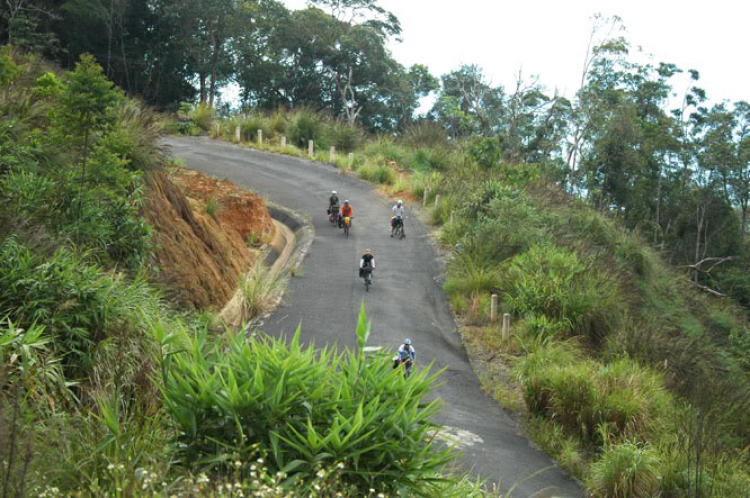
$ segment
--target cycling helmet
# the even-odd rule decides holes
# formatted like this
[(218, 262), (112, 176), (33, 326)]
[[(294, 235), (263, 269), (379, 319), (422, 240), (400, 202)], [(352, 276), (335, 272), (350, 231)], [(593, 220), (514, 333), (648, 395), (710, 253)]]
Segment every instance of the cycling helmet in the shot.
[(349, 203), (349, 200), (345, 200), (344, 203), (345, 205), (349, 205), (350, 201)]
[(333, 195), (337, 195), (337, 191), (333, 190), (332, 193)]
[(403, 201), (399, 199), (397, 203), (399, 205), (397, 206), (401, 206), (403, 205)]
[(408, 338), (407, 337), (404, 341), (404, 344), (407, 345), (411, 345), (411, 340)]
[(366, 249), (365, 252), (367, 254), (371, 254), (371, 250), (370, 249)]

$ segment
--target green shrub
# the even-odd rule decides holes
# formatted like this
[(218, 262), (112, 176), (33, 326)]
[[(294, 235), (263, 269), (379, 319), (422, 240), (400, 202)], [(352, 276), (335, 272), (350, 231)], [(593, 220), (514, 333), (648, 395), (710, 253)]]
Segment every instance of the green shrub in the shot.
[(450, 261), (448, 276), (444, 285), (444, 290), (449, 296), (457, 294), (465, 296), (471, 296), (475, 294), (488, 293), (492, 293), (501, 287), (501, 277), (499, 271), (483, 264), (466, 254), (459, 254)]
[(428, 197), (428, 201), (435, 197), (443, 183), (443, 175), (439, 172), (426, 173), (417, 171), (412, 175), (411, 182), (411, 190), (413, 195), (422, 200), (425, 190), (429, 190)]
[(329, 122), (326, 128), (326, 134), (330, 146), (335, 146), (338, 151), (344, 153), (352, 152), (361, 146), (365, 139), (364, 132), (358, 127), (342, 121), (337, 120)]
[(402, 136), (402, 140), (407, 146), (414, 147), (426, 147), (430, 148), (438, 146), (444, 146), (447, 142), (447, 132), (437, 123), (425, 120), (407, 127), (404, 131)]
[(380, 184), (392, 185), (395, 181), (395, 174), (394, 170), (386, 166), (368, 163), (357, 170), (357, 174), (362, 180), (369, 181)]
[[(463, 208), (456, 211), (458, 225), (445, 234), (444, 240), (454, 243), (459, 242), (463, 243), (465, 252), (488, 264), (500, 264), (535, 245), (543, 245), (553, 242), (549, 227), (554, 223), (552, 214), (538, 209), (519, 191), (514, 189), (500, 190), (499, 195), (491, 199), (486, 206), (478, 207), (479, 213), (473, 208), (466, 207), (476, 200), (465, 200), (462, 204)], [(478, 219), (471, 218), (478, 215)]]
[(455, 211), (455, 204), (452, 198), (448, 196), (443, 196), (436, 207), (430, 212), (430, 220), (432, 224), (441, 225), (449, 222), (451, 213)]
[(215, 219), (218, 212), (222, 209), (222, 205), (220, 201), (212, 197), (206, 200), (205, 210), (208, 215)]
[(654, 265), (656, 264), (655, 259), (650, 250), (643, 242), (639, 240), (633, 235), (627, 235), (620, 236), (614, 253), (617, 260), (626, 265), (639, 277), (648, 278), (653, 272)]
[(552, 245), (534, 247), (512, 259), (507, 267), (503, 287), (506, 292), (505, 301), (514, 313), (522, 317), (542, 315), (563, 323), (570, 323), (572, 333), (584, 335), (595, 341), (600, 341), (619, 322), (621, 313), (618, 307), (618, 289), (615, 281), (606, 274), (596, 271), (591, 265), (580, 261), (576, 254)]
[(356, 487), (358, 495), (366, 495), (371, 487), (393, 493), (402, 488), (426, 492), (432, 478), (454, 456), (450, 450), (438, 448), (432, 435), (436, 428), (432, 421), (438, 412), (438, 401), (426, 401), (435, 379), (426, 368), (417, 371), (406, 381), (399, 370), (393, 370), (388, 354), (365, 355), (365, 342), (370, 330), (362, 310), (358, 327), (358, 351), (340, 353), (334, 348), (319, 350), (301, 345), (299, 328), (291, 340), (251, 337), (230, 334), (224, 342), (210, 344), (204, 332), (188, 340), (187, 352), (169, 355), (163, 390), (165, 405), (177, 428), (174, 450), (181, 461), (228, 468), (236, 458), (242, 461), (259, 449), (270, 456), (264, 463), (272, 473), (279, 471), (289, 473), (291, 483), (309, 482), (318, 470), (342, 464), (341, 482)]
[(468, 156), (483, 169), (488, 170), (498, 165), (501, 157), (500, 141), (496, 138), (480, 136), (476, 136), (471, 138), (468, 145)]
[(414, 150), (407, 165), (412, 170), (444, 171), (447, 169), (449, 156), (447, 150), (437, 147), (432, 148), (421, 148)]
[(482, 182), (479, 188), (466, 193), (459, 208), (463, 216), (471, 220), (478, 220), (491, 214), (489, 210), (491, 202), (497, 199), (506, 199), (512, 202), (524, 202), (526, 195), (522, 190), (505, 186), (501, 182), (491, 180)]
[(408, 163), (409, 153), (408, 149), (396, 143), (393, 138), (386, 136), (380, 136), (377, 141), (369, 142), (365, 147), (365, 155), (374, 159), (379, 162), (387, 163), (391, 162), (401, 167), (405, 167)]
[(42, 324), (54, 340), (54, 349), (64, 360), (67, 372), (78, 374), (89, 371), (95, 361), (95, 348), (106, 339), (111, 328), (118, 327), (124, 335), (125, 329), (140, 330), (149, 319), (152, 310), (158, 310), (158, 297), (140, 280), (130, 283), (121, 281), (120, 277), (106, 273), (98, 266), (86, 262), (84, 257), (66, 249), (59, 249), (49, 257), (35, 254), (17, 241), (15, 237), (9, 237), (0, 246), (0, 317), (8, 317), (16, 326), (26, 329)]
[(123, 167), (124, 162), (100, 146), (92, 152), (86, 189), (81, 187), (79, 171), (67, 169), (54, 176), (18, 171), (0, 178), (0, 200), (5, 196), (6, 214), (17, 220), (27, 220), (43, 226), (93, 251), (92, 255), (104, 262), (111, 261), (125, 263), (133, 268), (140, 267), (150, 248), (151, 228), (141, 216), (140, 211), (144, 198), (143, 174), (129, 172)]
[(592, 464), (587, 480), (587, 484), (593, 496), (612, 498), (649, 497), (659, 495), (660, 481), (660, 467), (661, 463), (658, 453), (650, 446), (626, 441), (622, 443), (607, 446), (598, 460)]
[[(0, 322), (0, 400), (4, 399), (2, 394), (12, 392), (11, 386), (22, 387), (25, 401), (31, 406), (47, 407), (49, 398), (72, 400), (60, 362), (60, 358), (55, 355), (51, 337), (46, 332), (45, 326), (33, 324), (24, 329), (15, 325), (8, 317)], [(0, 459), (4, 458), (2, 452), (0, 452)], [(0, 419), (3, 414), (0, 408)]]
[(306, 109), (301, 109), (294, 112), (289, 119), (286, 129), (286, 132), (290, 143), (307, 150), (309, 140), (313, 140), (317, 148), (321, 148), (325, 149), (324, 136), (325, 131), (323, 118), (314, 112)]
[(736, 300), (746, 309), (750, 309), (750, 279), (746, 278), (750, 271), (750, 264), (741, 262), (732, 262), (718, 267), (713, 271), (710, 286), (726, 293)]
[(589, 243), (605, 249), (614, 252), (618, 239), (618, 232), (612, 220), (595, 211), (587, 209), (585, 210), (578, 209), (570, 212), (570, 225), (567, 229), (568, 234), (568, 238), (582, 239)]

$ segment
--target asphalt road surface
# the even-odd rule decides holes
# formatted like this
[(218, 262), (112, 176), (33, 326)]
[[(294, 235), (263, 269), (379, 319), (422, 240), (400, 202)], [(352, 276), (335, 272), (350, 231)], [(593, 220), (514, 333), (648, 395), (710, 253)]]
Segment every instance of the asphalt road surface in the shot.
[[(301, 267), (303, 277), (291, 279), (284, 303), (264, 322), (264, 331), (270, 334), (291, 333), (301, 322), (303, 338), (318, 345), (333, 343), (352, 348), (356, 345), (355, 328), (362, 298), (374, 327), (368, 345), (396, 349), (406, 336), (413, 340), (419, 365), (434, 362), (437, 368), (447, 367), (437, 393), (446, 404), (438, 421), (458, 437), (464, 455), (460, 461), (463, 467), (491, 481), (500, 482), (500, 488), (506, 491), (514, 485), (513, 496), (526, 496), (555, 485), (560, 496), (582, 496), (582, 491), (567, 474), (555, 466), (550, 458), (517, 433), (517, 423), (500, 408), (495, 400), (483, 394), (460, 340), (445, 296), (441, 288), (435, 250), (428, 239), (427, 230), (406, 209), (405, 240), (390, 239), (390, 210), (395, 200), (383, 198), (368, 184), (341, 173), (332, 165), (251, 150), (203, 138), (168, 138), (164, 141), (171, 149), (172, 155), (185, 160), (187, 167), (234, 183), (310, 218), (315, 229), (315, 238)], [(331, 190), (338, 190), (341, 201), (349, 198), (354, 210), (353, 224), (348, 240), (340, 229), (330, 226), (325, 212)], [(373, 284), (367, 294), (358, 273), (359, 258), (368, 247), (377, 258)]]

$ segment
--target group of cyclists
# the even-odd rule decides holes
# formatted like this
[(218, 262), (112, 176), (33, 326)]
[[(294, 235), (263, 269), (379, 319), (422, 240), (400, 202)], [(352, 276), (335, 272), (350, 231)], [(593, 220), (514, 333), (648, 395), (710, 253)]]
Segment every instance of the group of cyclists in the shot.
[[(350, 221), (353, 216), (353, 208), (348, 198), (341, 206), (337, 191), (333, 190), (329, 199), (329, 204), (327, 212), (331, 221), (341, 229), (344, 218), (349, 218)], [(408, 377), (414, 364), (416, 364), (416, 353), (410, 339), (406, 338), (399, 348), (397, 355), (393, 359), (394, 369), (403, 364), (405, 375)], [(400, 227), (403, 235), (403, 222), (405, 210), (402, 200), (398, 200), (396, 204), (392, 207), (391, 228), (391, 236), (392, 238), (397, 227)], [(375, 259), (370, 249), (366, 249), (360, 260), (359, 269), (359, 278), (365, 278), (367, 272), (374, 273), (375, 265)]]
[[(343, 218), (353, 218), (353, 208), (348, 198), (341, 206), (337, 191), (333, 190), (330, 195), (327, 212), (331, 220), (337, 224), (340, 229), (342, 226)], [(403, 222), (405, 210), (402, 200), (398, 200), (392, 209), (393, 215), (391, 218), (391, 237), (393, 237), (395, 229), (400, 226), (403, 231)]]

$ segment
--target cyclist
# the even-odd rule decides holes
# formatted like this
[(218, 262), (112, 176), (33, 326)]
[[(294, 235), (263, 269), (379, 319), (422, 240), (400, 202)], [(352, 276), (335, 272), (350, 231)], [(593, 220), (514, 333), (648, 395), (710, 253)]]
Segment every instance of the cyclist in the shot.
[(397, 355), (394, 361), (394, 368), (395, 368), (404, 362), (411, 360), (412, 364), (412, 368), (416, 363), (416, 353), (411, 341), (409, 338), (406, 338), (401, 346), (399, 347)]
[(339, 200), (338, 196), (337, 191), (333, 190), (329, 199), (329, 203), (328, 212), (330, 214), (339, 210)]
[(329, 199), (329, 206), (327, 212), (329, 216), (336, 217), (338, 216), (339, 206), (339, 200), (338, 196), (337, 191), (333, 190)]
[(396, 205), (394, 205), (392, 209), (393, 215), (391, 219), (391, 225), (392, 229), (391, 233), (391, 237), (393, 237), (395, 229), (397, 224), (401, 224), (403, 229), (403, 220), (405, 209), (403, 205), (403, 200), (398, 200)]
[(373, 272), (375, 268), (375, 261), (374, 256), (371, 252), (370, 249), (366, 249), (365, 252), (361, 258), (359, 268), (359, 277), (363, 278), (367, 270)]
[(346, 200), (345, 199), (344, 204), (341, 208), (340, 213), (341, 215), (339, 221), (339, 228), (342, 228), (343, 218), (347, 217), (351, 218), (353, 215), (353, 209), (349, 201), (350, 200)]

